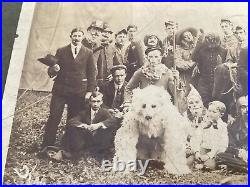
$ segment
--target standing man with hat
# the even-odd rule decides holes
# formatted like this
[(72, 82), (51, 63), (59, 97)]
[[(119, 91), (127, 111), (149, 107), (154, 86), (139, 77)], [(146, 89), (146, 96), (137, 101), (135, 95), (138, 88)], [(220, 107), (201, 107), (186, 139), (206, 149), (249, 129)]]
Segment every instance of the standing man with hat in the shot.
[(224, 19), (221, 19), (220, 24), (221, 29), (223, 33), (223, 37), (221, 41), (222, 43), (222, 47), (226, 49), (235, 48), (238, 46), (238, 41), (235, 35), (234, 34), (234, 29), (233, 24), (230, 19), (226, 18), (222, 18)]
[(51, 77), (57, 75), (53, 86), (52, 92), (52, 96), (50, 106), (50, 114), (46, 125), (45, 126), (45, 132), (43, 138), (43, 142), (41, 148), (41, 153), (44, 153), (46, 146), (53, 146), (56, 140), (56, 137), (58, 126), (61, 121), (62, 116), (66, 103), (68, 107), (68, 112), (67, 119), (69, 119), (78, 114), (78, 113), (82, 108), (82, 104), (84, 100), (89, 98), (96, 85), (96, 70), (95, 65), (93, 59), (93, 55), (92, 51), (82, 45), (82, 41), (84, 37), (84, 31), (80, 28), (75, 28), (70, 32), (71, 43), (64, 47), (58, 49), (55, 56), (58, 58), (58, 62), (56, 66), (50, 67), (48, 72)]
[(108, 24), (109, 23), (104, 22), (103, 26), (102, 35), (101, 45), (102, 47), (100, 51), (100, 55), (97, 66), (98, 69), (98, 73), (97, 78), (99, 81), (98, 86), (101, 86), (106, 83), (109, 79), (110, 72), (109, 72), (111, 67), (113, 66), (113, 60), (111, 56), (110, 51), (112, 47), (111, 45), (112, 41), (111, 37), (113, 33), (113, 32)]
[(110, 36), (112, 33), (106, 23), (100, 20), (96, 20), (91, 23), (91, 24), (87, 29), (88, 32), (90, 36), (90, 38), (85, 38), (83, 41), (83, 45), (87, 47), (93, 51), (94, 58), (94, 62), (96, 66), (97, 73), (96, 78), (98, 87), (99, 86), (101, 86), (105, 80), (108, 75), (107, 76), (108, 69), (107, 71), (108, 64), (106, 56), (105, 49), (109, 44), (110, 40)]
[(238, 25), (237, 27), (236, 25), (235, 32), (235, 36), (236, 36), (238, 40), (238, 44), (236, 48), (232, 48), (228, 50), (228, 52), (226, 60), (227, 63), (235, 63), (236, 66), (239, 60), (239, 56), (241, 49), (247, 47), (248, 43), (247, 45), (247, 34), (245, 28), (242, 26)]
[[(190, 27), (182, 30), (176, 33), (176, 41), (177, 47), (175, 51), (175, 62), (176, 67), (180, 74), (180, 85), (184, 95), (187, 96), (188, 91), (191, 89), (189, 84), (194, 84), (192, 75), (193, 73), (194, 68), (196, 64), (191, 58), (193, 50), (194, 50), (196, 41), (196, 37), (198, 36), (198, 30), (194, 28)], [(187, 104), (186, 97), (183, 97), (184, 100), (179, 100), (177, 101), (178, 105), (178, 108), (181, 113), (185, 112), (187, 108)]]
[(144, 60), (143, 47), (142, 43), (136, 39), (136, 35), (138, 30), (138, 27), (135, 25), (130, 25), (127, 27), (128, 39), (131, 42), (126, 50), (125, 56), (127, 71), (127, 75), (126, 80), (129, 81), (132, 76), (133, 76), (134, 72), (140, 68), (144, 64)]
[(163, 53), (164, 51), (163, 60), (164, 64), (169, 68), (171, 68), (173, 67), (174, 59), (173, 49), (174, 41), (173, 43), (174, 36), (174, 32), (176, 32), (177, 28), (177, 23), (171, 20), (169, 20), (165, 22), (165, 26), (166, 36), (163, 40)]
[(125, 46), (127, 39), (127, 33), (126, 29), (121, 29), (123, 30), (119, 30), (115, 35), (115, 43), (110, 45), (108, 48), (107, 52), (108, 68), (107, 66), (108, 72), (108, 74), (107, 81), (111, 81), (113, 77), (112, 76), (112, 72), (110, 72), (111, 68), (116, 65), (125, 65)]
[(100, 47), (101, 43), (101, 36), (103, 28), (103, 23), (104, 25), (103, 21), (99, 20), (95, 21), (93, 21), (87, 29), (88, 35), (89, 33), (88, 37), (84, 38), (82, 42), (83, 45), (88, 48), (94, 51), (95, 49), (96, 51), (96, 48)]
[(112, 65), (125, 65), (125, 46), (127, 39), (127, 33), (126, 29), (123, 29), (119, 31), (115, 34), (115, 41), (114, 45), (110, 46), (110, 50), (111, 54)]

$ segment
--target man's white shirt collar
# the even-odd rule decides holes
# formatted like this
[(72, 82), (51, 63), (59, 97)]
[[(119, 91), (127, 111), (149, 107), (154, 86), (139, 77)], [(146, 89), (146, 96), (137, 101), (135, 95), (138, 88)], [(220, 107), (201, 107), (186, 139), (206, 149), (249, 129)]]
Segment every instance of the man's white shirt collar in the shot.
[[(81, 48), (82, 44), (76, 46), (71, 43), (71, 49), (73, 57), (74, 57), (75, 59), (78, 54)], [(77, 54), (75, 54), (75, 48), (77, 48)]]
[(114, 82), (114, 86), (116, 91), (119, 89), (121, 89), (122, 85), (119, 85)]
[(91, 108), (91, 121), (94, 121), (92, 120), (96, 117), (95, 116), (99, 110), (95, 111)]

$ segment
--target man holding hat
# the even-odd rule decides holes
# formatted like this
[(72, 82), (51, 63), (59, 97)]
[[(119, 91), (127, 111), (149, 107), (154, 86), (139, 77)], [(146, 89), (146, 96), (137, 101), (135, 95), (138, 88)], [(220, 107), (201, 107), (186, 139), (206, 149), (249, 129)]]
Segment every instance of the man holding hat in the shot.
[(82, 45), (82, 41), (84, 37), (84, 31), (80, 28), (75, 28), (70, 32), (71, 43), (64, 47), (58, 49), (55, 56), (58, 60), (56, 66), (49, 67), (49, 72), (50, 77), (56, 76), (52, 91), (52, 96), (50, 106), (50, 114), (46, 125), (45, 126), (45, 131), (41, 148), (41, 152), (42, 154), (47, 146), (53, 146), (56, 140), (56, 136), (59, 123), (60, 123), (65, 106), (67, 104), (68, 115), (67, 118), (68, 120), (77, 114), (82, 109), (82, 105), (85, 99), (89, 98), (96, 85), (96, 77), (95, 79), (96, 71), (95, 64), (94, 64), (92, 51)]

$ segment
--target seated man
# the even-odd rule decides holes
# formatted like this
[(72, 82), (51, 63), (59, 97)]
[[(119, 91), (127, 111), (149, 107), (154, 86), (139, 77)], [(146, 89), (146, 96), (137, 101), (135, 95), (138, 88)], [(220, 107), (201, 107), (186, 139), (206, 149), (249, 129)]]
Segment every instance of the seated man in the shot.
[(229, 170), (230, 169), (238, 171), (247, 172), (248, 172), (248, 96), (243, 96), (238, 99), (237, 103), (238, 111), (238, 115), (236, 119), (233, 124), (228, 126), (229, 138), (229, 144), (228, 148), (225, 153), (221, 153), (217, 155), (216, 162), (219, 164), (227, 165)]
[(65, 151), (72, 154), (72, 156), (78, 156), (80, 151), (84, 149), (89, 149), (98, 151), (110, 148), (113, 144), (114, 135), (115, 131), (119, 128), (119, 120), (111, 115), (108, 110), (101, 107), (103, 100), (103, 94), (97, 91), (94, 91), (90, 98), (90, 107), (82, 111), (76, 116), (69, 120), (66, 129), (64, 136), (62, 140), (62, 145)]
[(121, 106), (124, 100), (124, 89), (127, 83), (125, 80), (126, 76), (126, 66), (122, 65), (116, 65), (111, 68), (111, 71), (113, 79), (113, 80), (107, 83), (101, 87), (101, 91), (103, 94), (103, 101), (105, 106), (111, 109), (117, 109), (120, 111), (122, 110)]

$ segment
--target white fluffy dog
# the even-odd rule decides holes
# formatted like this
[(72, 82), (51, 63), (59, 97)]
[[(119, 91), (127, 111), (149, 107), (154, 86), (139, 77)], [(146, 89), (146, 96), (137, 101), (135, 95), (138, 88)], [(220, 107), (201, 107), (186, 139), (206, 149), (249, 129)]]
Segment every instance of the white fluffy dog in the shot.
[(178, 174), (180, 175), (190, 173), (190, 170), (186, 163), (185, 147), (187, 134), (187, 128), (190, 126), (188, 120), (179, 113), (177, 108), (172, 104), (170, 94), (163, 88), (151, 85), (143, 89), (135, 89), (133, 92), (132, 104), (130, 109), (124, 116), (121, 128), (117, 132), (115, 138), (115, 155), (114, 160), (118, 160), (126, 162), (133, 161), (139, 159), (137, 146), (139, 135), (145, 135), (149, 138), (160, 138), (163, 140), (161, 144), (164, 150), (159, 153), (158, 159), (164, 162), (164, 166), (167, 172), (173, 174)]

